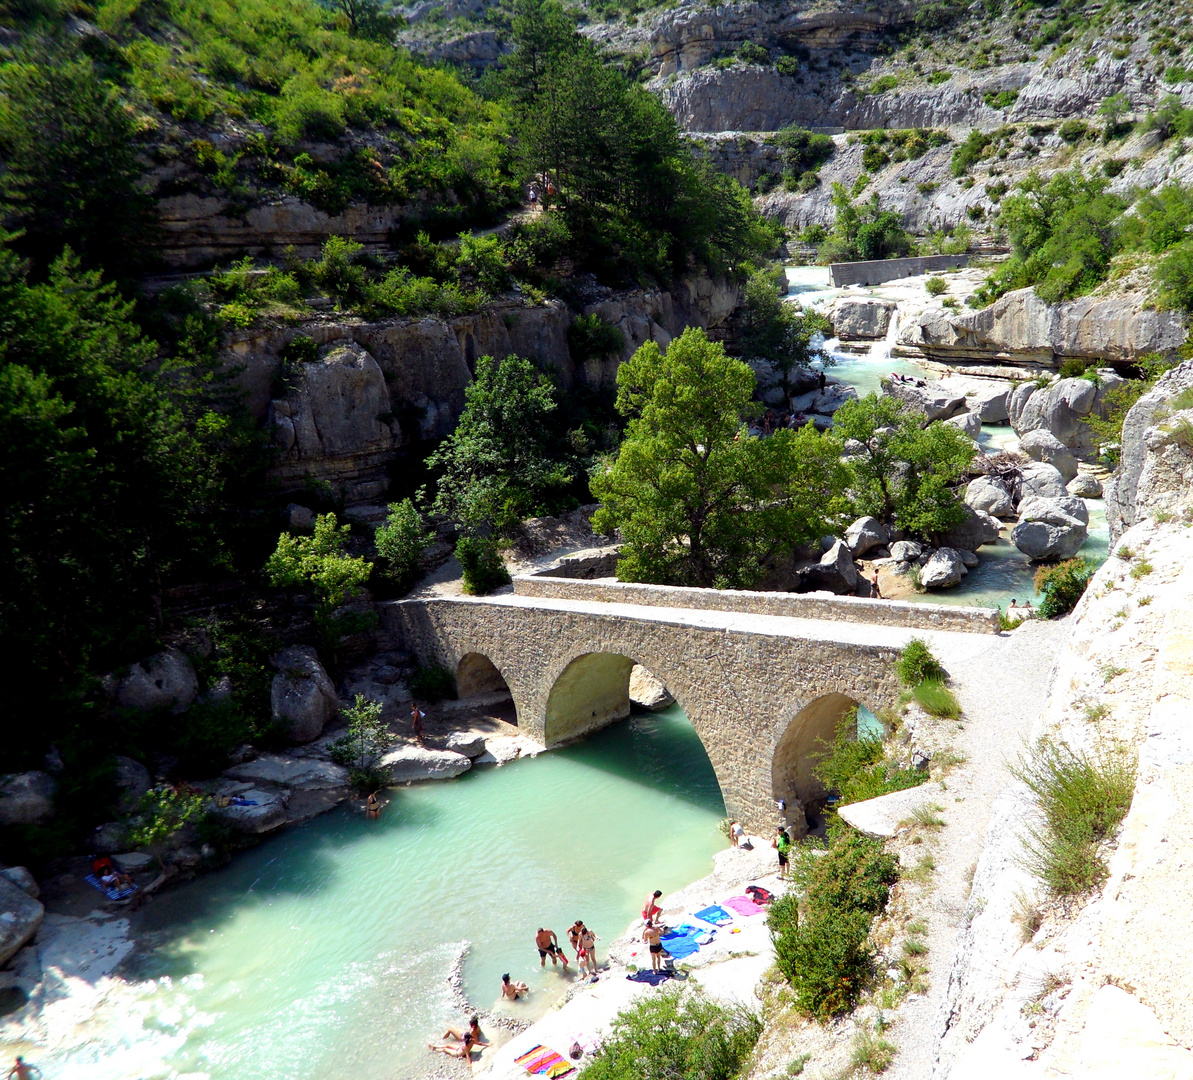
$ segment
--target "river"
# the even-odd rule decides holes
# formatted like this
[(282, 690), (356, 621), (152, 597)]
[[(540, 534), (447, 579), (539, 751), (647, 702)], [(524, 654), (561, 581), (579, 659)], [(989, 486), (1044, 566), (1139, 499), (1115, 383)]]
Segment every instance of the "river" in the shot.
[(710, 872), (712, 855), (726, 843), (716, 827), (724, 812), (719, 787), (701, 744), (682, 710), (675, 706), (663, 713), (636, 715), (575, 745), (498, 767), (478, 767), (458, 779), (393, 789), (391, 802), (377, 822), (343, 807), (238, 855), (228, 867), (166, 893), (142, 911), (136, 930), (154, 946), (134, 962), (128, 994), (91, 1019), (86, 1039), (38, 1061), (47, 1077), (80, 1080), (187, 1076), (215, 1080), (357, 1080), (361, 1077), (416, 1078), (434, 1061), (424, 1044), (462, 1018), (448, 991), (447, 974), (465, 941), (472, 943), (462, 967), (465, 994), (483, 1009), (496, 1006), (501, 973), (529, 982), (533, 991), (517, 1015), (535, 1019), (560, 997), (572, 980), (541, 966), (532, 939), (539, 925), (564, 932), (579, 917), (607, 942), (623, 933), (650, 889), (674, 890)]

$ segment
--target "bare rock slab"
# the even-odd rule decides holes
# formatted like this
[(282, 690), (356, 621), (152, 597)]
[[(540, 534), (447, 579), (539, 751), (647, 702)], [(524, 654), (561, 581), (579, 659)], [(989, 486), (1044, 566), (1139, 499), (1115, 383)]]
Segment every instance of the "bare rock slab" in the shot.
[(4, 964), (35, 935), (43, 920), (45, 911), (44, 906), (17, 884), (5, 877), (0, 877), (0, 967)]
[(264, 754), (252, 761), (234, 766), (223, 773), (228, 778), (255, 783), (267, 783), (299, 790), (315, 790), (342, 787), (349, 783), (349, 774), (345, 767), (329, 762), (280, 754)]
[(54, 815), (53, 798), (58, 784), (49, 774), (38, 771), (19, 773), (0, 776), (0, 825), (42, 825)]
[(939, 785), (932, 783), (926, 783), (916, 787), (895, 792), (872, 799), (846, 805), (838, 808), (838, 815), (850, 825), (870, 838), (889, 839), (894, 837), (902, 824), (908, 821), (919, 808), (928, 806), (941, 797)]
[(403, 745), (382, 756), (380, 764), (389, 774), (393, 783), (448, 779), (457, 776), (471, 768), (472, 762), (469, 757), (451, 750), (441, 750), (413, 745)]
[(535, 756), (544, 749), (540, 744), (521, 736), (497, 736), (487, 738), (485, 752), (476, 759), (476, 764), (503, 764), (523, 756)]

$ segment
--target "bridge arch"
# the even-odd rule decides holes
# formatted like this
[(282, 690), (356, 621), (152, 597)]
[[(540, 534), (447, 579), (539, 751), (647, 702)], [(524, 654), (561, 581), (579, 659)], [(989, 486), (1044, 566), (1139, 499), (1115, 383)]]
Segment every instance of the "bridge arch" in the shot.
[(795, 800), (805, 806), (826, 794), (824, 786), (814, 775), (814, 769), (819, 758), (832, 742), (841, 719), (860, 704), (855, 698), (840, 692), (830, 692), (807, 702), (792, 718), (779, 738), (772, 755), (771, 774), (773, 799), (792, 805)]
[(457, 696), (462, 699), (486, 694), (502, 692), (509, 693), (510, 688), (497, 665), (484, 653), (472, 651), (464, 654), (460, 659), (456, 667)]

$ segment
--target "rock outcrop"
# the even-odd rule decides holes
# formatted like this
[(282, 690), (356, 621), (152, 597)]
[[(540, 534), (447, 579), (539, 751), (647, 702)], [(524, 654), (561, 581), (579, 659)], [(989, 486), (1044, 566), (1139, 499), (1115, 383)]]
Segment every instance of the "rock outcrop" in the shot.
[(965, 503), (972, 509), (997, 518), (1009, 518), (1014, 516), (1015, 506), (1006, 485), (997, 478), (990, 476), (979, 476), (968, 484), (964, 498)]
[(54, 813), (53, 799), (57, 789), (57, 782), (49, 774), (39, 771), (30, 771), (0, 776), (0, 825), (43, 825), (52, 818)]
[(471, 768), (473, 762), (468, 756), (449, 750), (439, 750), (410, 744), (397, 747), (383, 755), (379, 766), (388, 773), (393, 784), (417, 781), (447, 779), (457, 776)]
[(997, 542), (1000, 534), (1000, 522), (990, 514), (965, 505), (966, 518), (961, 522), (937, 538), (942, 547), (959, 549), (973, 552), (985, 544)]
[(5, 877), (0, 877), (0, 968), (16, 954), (19, 949), (32, 939), (41, 925), (45, 912), (43, 904), (19, 885)]
[(918, 381), (887, 379), (882, 384), (884, 393), (903, 401), (913, 408), (923, 413), (928, 421), (943, 420), (965, 411), (965, 396), (937, 383)]
[(297, 743), (310, 742), (319, 736), (327, 722), (339, 712), (340, 704), (334, 686), (320, 662), (314, 649), (308, 646), (290, 646), (275, 655), (271, 661), (278, 670), (271, 684), (271, 707), (274, 720), (284, 727), (288, 738)]
[(1047, 429), (1034, 429), (1024, 433), (1019, 441), (1023, 452), (1035, 460), (1045, 462), (1056, 468), (1066, 483), (1076, 477), (1078, 469), (1077, 459), (1070, 449)]
[(629, 697), (632, 704), (651, 711), (660, 711), (675, 703), (675, 698), (661, 681), (642, 665), (636, 664), (631, 670), (629, 684)]
[(165, 709), (177, 715), (186, 710), (194, 701), (198, 691), (198, 679), (193, 666), (185, 654), (175, 649), (167, 649), (131, 666), (128, 672), (120, 681), (116, 690), (116, 701), (120, 706), (148, 711)]
[(859, 575), (848, 546), (844, 541), (835, 540), (832, 545), (822, 556), (819, 562), (802, 572), (800, 578), (801, 591), (828, 591), (840, 595), (853, 593), (859, 581)]
[(1131, 407), (1124, 419), (1119, 467), (1116, 474), (1105, 486), (1106, 509), (1112, 540), (1145, 516), (1153, 508), (1166, 508), (1168, 504), (1188, 497), (1188, 491), (1180, 486), (1173, 466), (1179, 467), (1175, 440), (1164, 441), (1162, 436), (1156, 436), (1156, 450), (1149, 451), (1149, 432), (1168, 418), (1174, 399), (1193, 388), (1193, 361), (1187, 361), (1163, 375), (1159, 381)]
[(956, 586), (969, 571), (960, 551), (950, 547), (941, 547), (931, 553), (920, 568), (920, 584), (926, 589), (946, 588)]
[(889, 531), (878, 519), (871, 516), (865, 516), (856, 520), (845, 530), (845, 541), (854, 557), (866, 554), (874, 548), (884, 546), (889, 542), (890, 536)]
[(844, 340), (872, 340), (886, 337), (896, 306), (893, 301), (870, 297), (861, 298), (847, 297), (839, 300), (833, 305), (829, 313), (835, 331), (838, 337)]

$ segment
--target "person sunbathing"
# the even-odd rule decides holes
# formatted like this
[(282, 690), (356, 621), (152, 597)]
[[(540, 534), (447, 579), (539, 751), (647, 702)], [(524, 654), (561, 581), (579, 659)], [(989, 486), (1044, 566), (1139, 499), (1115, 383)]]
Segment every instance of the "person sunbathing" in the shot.
[(444, 1033), (443, 1038), (464, 1041), (470, 1036), (473, 1043), (487, 1046), (488, 1042), (479, 1026), (479, 1018), (476, 1014), (469, 1018), (469, 1027), (464, 1032), (450, 1027)]
[(428, 1044), (428, 1048), (433, 1052), (439, 1052), (451, 1057), (457, 1058), (467, 1062), (471, 1070), (472, 1063), (471, 1056), (472, 1050), (480, 1047), (477, 1041), (472, 1037), (471, 1032), (466, 1032), (462, 1043), (450, 1043)]

